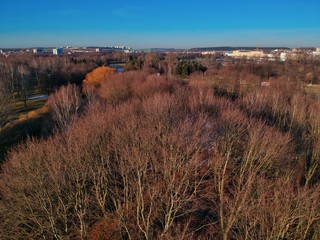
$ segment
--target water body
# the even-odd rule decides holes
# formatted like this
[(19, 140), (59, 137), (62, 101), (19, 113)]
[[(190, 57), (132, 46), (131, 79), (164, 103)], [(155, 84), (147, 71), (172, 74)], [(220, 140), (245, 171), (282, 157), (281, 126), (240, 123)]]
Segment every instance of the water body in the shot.
[(33, 96), (28, 98), (27, 100), (43, 99), (47, 99), (48, 97), (48, 95), (36, 95), (38, 96)]
[(113, 63), (109, 64), (110, 69), (111, 68), (115, 68), (118, 74), (119, 73), (123, 73), (124, 71), (124, 67), (125, 63)]

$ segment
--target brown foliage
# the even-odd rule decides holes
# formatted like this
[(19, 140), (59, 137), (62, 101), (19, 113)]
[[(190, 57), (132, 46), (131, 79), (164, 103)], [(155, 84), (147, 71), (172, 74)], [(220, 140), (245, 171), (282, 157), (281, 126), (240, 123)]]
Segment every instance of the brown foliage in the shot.
[(93, 240), (112, 240), (121, 238), (120, 232), (119, 232), (118, 228), (118, 224), (115, 219), (111, 216), (105, 216), (105, 217), (93, 225), (90, 230), (88, 234), (88, 239)]
[[(109, 76), (96, 91), (103, 97), (89, 102), (81, 117), (73, 118), (73, 124), (68, 126), (68, 131), (57, 132), (54, 136), (46, 140), (32, 140), (12, 151), (3, 166), (0, 178), (0, 206), (1, 212), (0, 235), (2, 239), (22, 238), (28, 239), (183, 239), (318, 239), (320, 232), (318, 170), (319, 144), (317, 103), (309, 105), (307, 98), (298, 94), (284, 96), (275, 91), (260, 90), (235, 101), (216, 96), (213, 90), (205, 81), (193, 82), (186, 86), (157, 75), (149, 75), (144, 72), (128, 72)], [(303, 137), (310, 143), (310, 162), (303, 174), (309, 184), (301, 185), (297, 178), (301, 171), (298, 167), (297, 143), (293, 134), (304, 121), (308, 121)], [(58, 102), (58, 94), (70, 96), (61, 90), (53, 99)], [(290, 131), (283, 128), (289, 124)], [(303, 107), (307, 108), (301, 113)]]
[(101, 86), (98, 91), (99, 95), (107, 101), (107, 103), (118, 104), (126, 101), (133, 98), (137, 98), (142, 100), (151, 96), (156, 93), (169, 92), (173, 91), (176, 83), (167, 79), (162, 76), (154, 75), (149, 75), (145, 72), (141, 71), (131, 71), (120, 74), (115, 75), (110, 77), (101, 83)]
[(116, 73), (116, 69), (115, 68), (111, 68), (106, 66), (101, 66), (103, 67), (99, 67), (93, 70), (92, 72), (88, 73), (83, 81), (84, 87), (91, 86), (99, 87), (102, 81), (104, 81), (110, 77), (112, 75)]

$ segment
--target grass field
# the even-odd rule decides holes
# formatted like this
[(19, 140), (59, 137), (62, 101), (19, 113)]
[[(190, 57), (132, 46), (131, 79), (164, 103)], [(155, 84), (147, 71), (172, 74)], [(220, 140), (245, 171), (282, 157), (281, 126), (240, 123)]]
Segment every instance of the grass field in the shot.
[(31, 111), (33, 111), (39, 109), (45, 105), (46, 101), (46, 99), (35, 99), (31, 100), (28, 100), (26, 105), (28, 105), (25, 108), (24, 103), (23, 101), (16, 102), (16, 103), (13, 107), (13, 113), (10, 117), (9, 119), (10, 121), (18, 119), (21, 114), (26, 114)]
[(304, 91), (308, 94), (316, 98), (320, 98), (320, 85), (318, 84), (316, 85), (307, 85), (304, 87)]
[(27, 105), (25, 108), (23, 100), (15, 104), (13, 114), (9, 118), (8, 122), (0, 131), (0, 162), (4, 160), (6, 154), (9, 149), (17, 144), (21, 143), (27, 139), (27, 138), (41, 136), (43, 133), (44, 121), (49, 118), (49, 114), (48, 109), (44, 106), (47, 100), (43, 99), (35, 99), (27, 101)]

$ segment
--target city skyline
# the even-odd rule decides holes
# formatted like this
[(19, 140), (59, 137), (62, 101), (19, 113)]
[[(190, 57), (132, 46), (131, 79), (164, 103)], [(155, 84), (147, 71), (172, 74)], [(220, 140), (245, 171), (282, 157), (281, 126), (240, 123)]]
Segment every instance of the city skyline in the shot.
[(294, 47), (318, 47), (320, 43), (320, 16), (317, 12), (320, 8), (320, 3), (314, 0), (298, 1), (285, 0), (281, 1), (272, 0), (267, 2), (261, 2), (250, 0), (244, 4), (239, 1), (232, 0), (216, 3), (209, 1), (194, 2), (178, 0), (172, 3), (166, 0), (159, 2), (138, 1), (133, 3), (127, 0), (123, 1), (119, 4), (94, 0), (90, 1), (90, 5), (82, 0), (76, 2), (59, 0), (54, 3), (33, 0), (22, 2), (15, 0), (2, 2), (2, 12), (0, 16), (0, 48), (23, 47), (83, 46), (94, 45), (101, 46), (124, 45), (139, 48), (163, 47), (182, 48), (221, 46), (268, 46), (273, 47), (277, 46)]

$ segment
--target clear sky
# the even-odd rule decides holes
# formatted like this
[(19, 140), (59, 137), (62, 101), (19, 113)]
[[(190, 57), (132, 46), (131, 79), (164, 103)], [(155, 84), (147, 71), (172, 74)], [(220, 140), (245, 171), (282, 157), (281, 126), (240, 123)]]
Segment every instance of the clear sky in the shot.
[(0, 48), (17, 47), (79, 46), (97, 45), (102, 46), (124, 45), (136, 48), (165, 47), (184, 48), (218, 46), (259, 46), (320, 47), (320, 0), (223, 0), (219, 1), (211, 0), (137, 0), (133, 1), (125, 0), (120, 1), (98, 0), (0, 0)]

